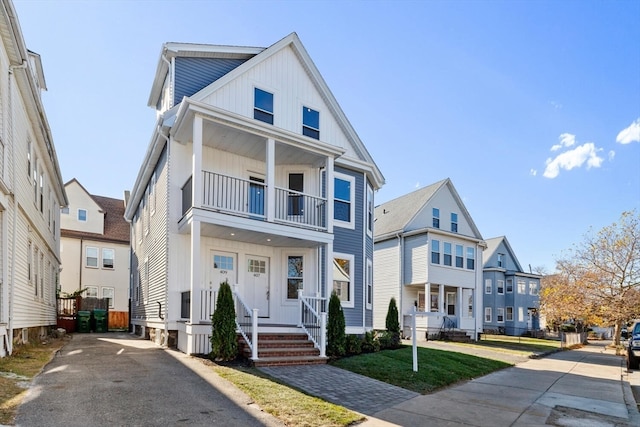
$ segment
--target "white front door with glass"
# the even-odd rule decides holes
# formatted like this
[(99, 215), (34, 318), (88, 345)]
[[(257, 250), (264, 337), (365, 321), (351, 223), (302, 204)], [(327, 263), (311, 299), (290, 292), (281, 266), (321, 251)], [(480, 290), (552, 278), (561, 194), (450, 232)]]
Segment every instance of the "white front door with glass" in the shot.
[(232, 289), (237, 282), (236, 258), (236, 254), (232, 253), (222, 252), (215, 251), (217, 252), (212, 252), (213, 266), (209, 287), (216, 290), (219, 289), (220, 283), (227, 281)]
[(270, 292), (269, 283), (269, 258), (251, 255), (247, 256), (247, 270), (245, 276), (245, 281), (244, 292), (245, 300), (249, 307), (258, 309), (258, 317), (262, 318), (266, 318), (270, 316), (269, 311)]

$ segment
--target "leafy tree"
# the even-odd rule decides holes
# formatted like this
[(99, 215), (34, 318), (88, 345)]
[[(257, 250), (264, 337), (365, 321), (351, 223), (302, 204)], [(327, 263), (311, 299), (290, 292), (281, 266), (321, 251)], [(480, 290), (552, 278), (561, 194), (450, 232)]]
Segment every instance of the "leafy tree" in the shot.
[(332, 292), (329, 303), (327, 333), (327, 355), (331, 357), (340, 357), (344, 355), (346, 350), (345, 319), (340, 300), (336, 293)]
[(545, 314), (551, 318), (567, 317), (582, 318), (585, 322), (606, 325), (613, 324), (615, 328), (614, 337), (616, 346), (620, 346), (620, 332), (623, 325), (640, 315), (640, 215), (635, 211), (622, 212), (619, 221), (605, 227), (596, 233), (591, 232), (587, 234), (582, 242), (574, 246), (569, 256), (557, 262), (558, 277), (545, 282), (541, 298), (541, 305), (544, 309)]
[(389, 303), (388, 310), (385, 323), (387, 333), (388, 333), (390, 341), (390, 348), (400, 348), (400, 332), (399, 315), (397, 306), (396, 301), (394, 297), (392, 297)]
[(233, 360), (237, 357), (238, 351), (238, 347), (236, 329), (236, 318), (233, 297), (230, 285), (226, 280), (220, 284), (216, 304), (216, 308), (211, 317), (212, 325), (212, 332), (210, 340), (212, 348), (211, 355), (212, 359), (218, 361), (228, 361)]

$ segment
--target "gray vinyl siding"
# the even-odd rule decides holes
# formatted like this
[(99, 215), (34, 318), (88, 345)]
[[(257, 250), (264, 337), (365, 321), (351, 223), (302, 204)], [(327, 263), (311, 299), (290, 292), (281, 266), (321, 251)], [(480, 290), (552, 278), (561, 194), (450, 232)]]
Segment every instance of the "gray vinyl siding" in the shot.
[(334, 171), (347, 175), (355, 177), (355, 208), (354, 217), (355, 229), (350, 229), (337, 226), (334, 227), (334, 252), (354, 255), (354, 308), (344, 308), (345, 322), (347, 327), (362, 327), (363, 306), (363, 296), (365, 281), (364, 273), (365, 263), (363, 248), (363, 236), (367, 236), (364, 228), (363, 213), (366, 190), (363, 177), (361, 173), (356, 173), (347, 169), (336, 167)]
[[(139, 233), (135, 233), (135, 241), (132, 241), (131, 293), (132, 303), (132, 320), (140, 320), (159, 319), (161, 313), (164, 317), (166, 306), (168, 252), (169, 248), (167, 235), (168, 225), (168, 157), (166, 148), (159, 159), (155, 169), (157, 179), (155, 185), (155, 213), (149, 212), (149, 227), (148, 234), (144, 235), (144, 227), (139, 228), (142, 234), (142, 240)], [(136, 304), (136, 271), (140, 271), (140, 298)], [(148, 263), (149, 278), (144, 277), (144, 263), (146, 259)], [(144, 298), (145, 280), (148, 280), (146, 303)], [(147, 205), (146, 209), (151, 209), (151, 205)], [(132, 223), (132, 227), (136, 227), (137, 223)], [(139, 216), (136, 221), (142, 221)]]
[(191, 58), (179, 57), (175, 59), (175, 84), (173, 105), (179, 104), (185, 96), (189, 97), (214, 82), (246, 61), (245, 59), (222, 59), (200, 58)]

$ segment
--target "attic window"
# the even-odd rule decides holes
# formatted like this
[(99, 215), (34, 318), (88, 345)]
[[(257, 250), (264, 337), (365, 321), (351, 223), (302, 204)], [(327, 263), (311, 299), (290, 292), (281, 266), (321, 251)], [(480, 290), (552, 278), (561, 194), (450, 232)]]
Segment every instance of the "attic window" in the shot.
[(303, 107), (303, 127), (302, 131), (303, 135), (319, 140), (319, 112), (307, 107)]
[(269, 124), (273, 125), (274, 121), (273, 98), (273, 94), (262, 90), (255, 87), (254, 92), (254, 119), (262, 121)]

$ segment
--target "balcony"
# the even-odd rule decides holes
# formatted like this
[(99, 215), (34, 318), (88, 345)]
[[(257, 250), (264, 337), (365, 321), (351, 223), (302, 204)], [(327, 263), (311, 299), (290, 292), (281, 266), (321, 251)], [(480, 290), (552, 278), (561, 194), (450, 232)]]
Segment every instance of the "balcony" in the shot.
[[(327, 231), (327, 204), (326, 198), (274, 186), (273, 201), (268, 198), (269, 188), (266, 183), (203, 171), (202, 176), (202, 204), (198, 208), (215, 211), (260, 221), (266, 221), (323, 231)], [(193, 206), (192, 194), (193, 190), (192, 176), (187, 181), (182, 188), (182, 215), (186, 214)], [(270, 203), (273, 203), (273, 218), (270, 218)]]

